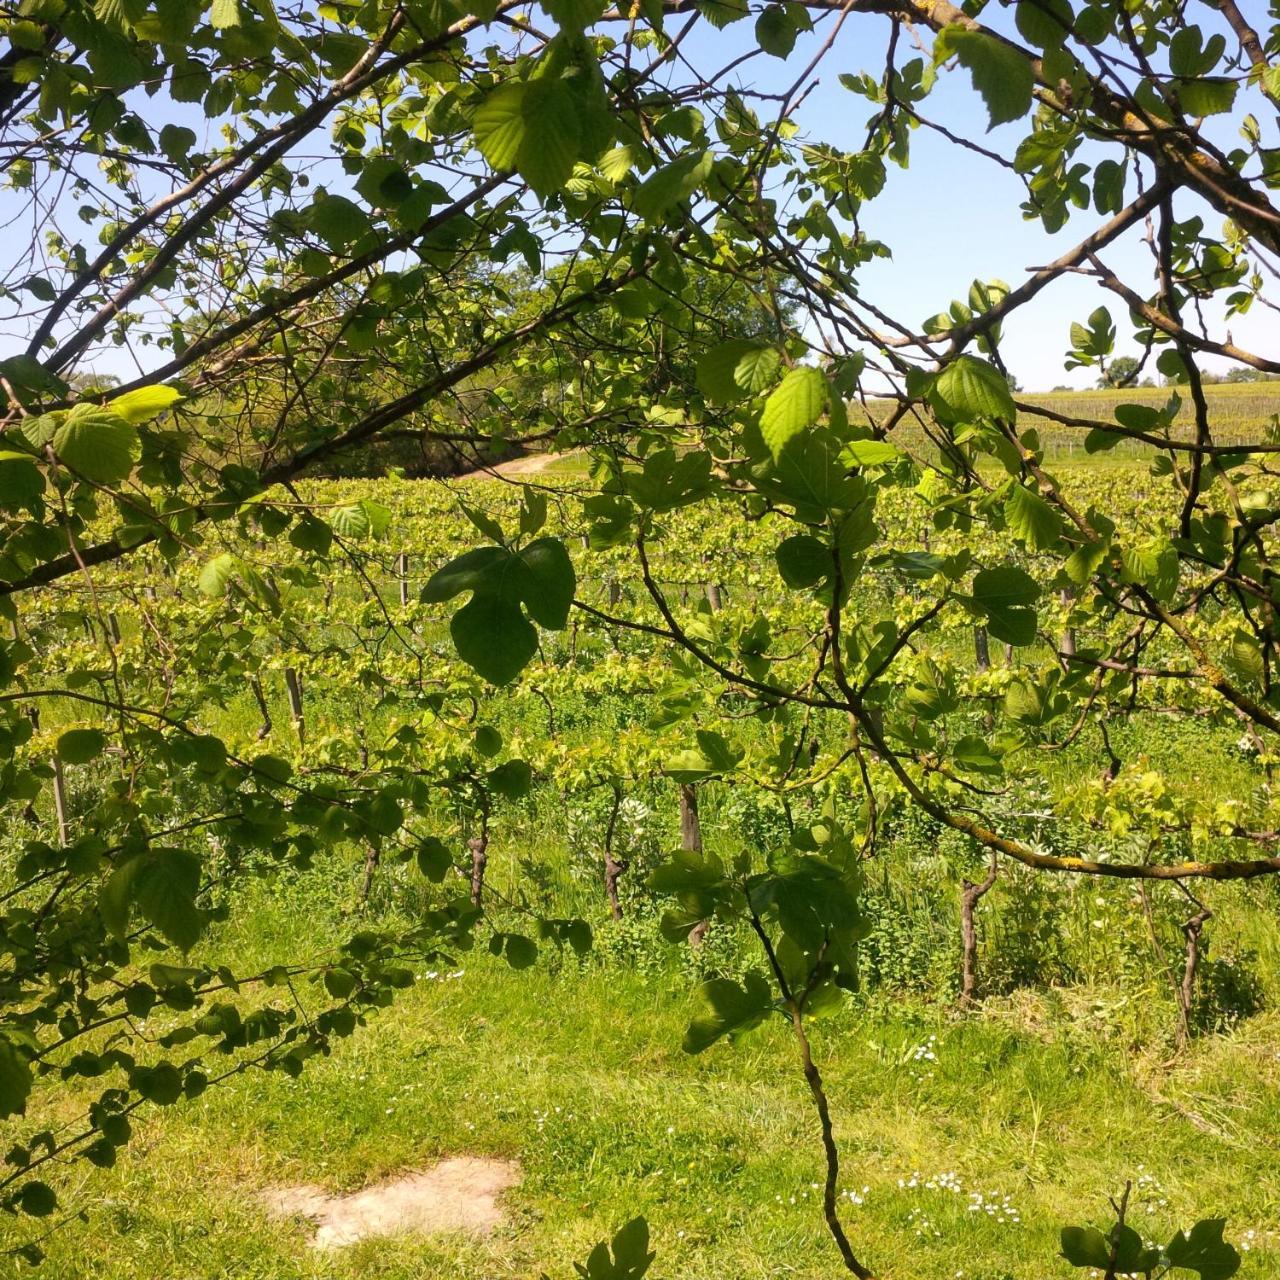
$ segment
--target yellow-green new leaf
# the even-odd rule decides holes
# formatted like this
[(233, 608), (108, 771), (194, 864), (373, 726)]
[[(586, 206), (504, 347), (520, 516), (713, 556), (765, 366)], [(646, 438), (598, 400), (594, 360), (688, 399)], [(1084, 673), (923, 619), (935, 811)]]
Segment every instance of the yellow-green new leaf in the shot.
[(766, 401), (760, 423), (761, 434), (775, 459), (779, 458), (790, 440), (817, 421), (829, 402), (829, 390), (826, 378), (820, 370), (811, 366), (803, 366), (790, 371)]

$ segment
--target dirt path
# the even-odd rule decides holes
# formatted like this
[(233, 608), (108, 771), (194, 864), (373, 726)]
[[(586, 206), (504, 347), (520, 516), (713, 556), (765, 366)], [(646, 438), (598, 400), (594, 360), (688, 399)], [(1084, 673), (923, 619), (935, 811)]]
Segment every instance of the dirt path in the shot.
[(522, 456), (471, 471), (454, 478), (459, 479), (466, 479), (497, 476), (506, 477), (537, 474), (543, 471), (562, 458), (575, 456), (571, 453), (542, 453)]
[(443, 1160), (430, 1169), (382, 1182), (348, 1195), (333, 1195), (320, 1186), (309, 1184), (271, 1188), (262, 1195), (269, 1213), (280, 1218), (302, 1217), (316, 1226), (310, 1243), (317, 1249), (339, 1248), (372, 1236), (383, 1236), (406, 1232), (463, 1232), (485, 1236), (505, 1220), (497, 1196), (519, 1181), (519, 1168), (513, 1162), (472, 1157), (460, 1157)]

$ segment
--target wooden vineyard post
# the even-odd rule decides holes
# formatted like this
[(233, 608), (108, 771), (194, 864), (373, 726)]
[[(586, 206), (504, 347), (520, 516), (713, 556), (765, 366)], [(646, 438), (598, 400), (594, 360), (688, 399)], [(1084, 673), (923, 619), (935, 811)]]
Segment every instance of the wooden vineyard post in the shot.
[(396, 570), (398, 579), (399, 599), (400, 605), (405, 608), (409, 603), (409, 559), (408, 552), (403, 550), (397, 555)]
[(988, 631), (984, 625), (979, 624), (974, 627), (974, 641), (976, 668), (977, 672), (984, 673), (991, 669)]
[(613, 787), (613, 799), (604, 842), (604, 877), (606, 893), (612, 917), (615, 921), (620, 921), (623, 917), (618, 891), (618, 881), (629, 865), (628, 860), (615, 858), (613, 850), (618, 818), (622, 799), (622, 788), (615, 783)]
[(291, 716), (301, 745), (305, 742), (305, 726), (302, 681), (295, 668), (287, 666), (284, 670), (284, 678)]

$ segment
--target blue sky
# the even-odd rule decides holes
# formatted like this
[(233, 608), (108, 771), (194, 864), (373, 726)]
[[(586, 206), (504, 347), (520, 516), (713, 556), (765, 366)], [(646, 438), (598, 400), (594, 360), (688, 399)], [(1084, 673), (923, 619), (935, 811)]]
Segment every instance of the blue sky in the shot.
[[(903, 322), (915, 326), (966, 296), (972, 280), (999, 278), (1016, 287), (1029, 270), (1054, 260), (1106, 219), (1092, 210), (1074, 212), (1065, 228), (1053, 235), (1020, 214), (1025, 191), (1014, 174), (953, 144), (931, 129), (914, 130), (910, 169), (890, 165), (887, 188), (862, 211), (863, 231), (891, 247), (894, 256), (861, 269), (859, 280), (864, 296)], [(1001, 349), (1010, 371), (1029, 390), (1047, 390), (1056, 385), (1093, 386), (1096, 369), (1064, 370), (1070, 324), (1105, 303), (1118, 328), (1117, 353), (1139, 351), (1127, 338), (1128, 320), (1125, 304), (1086, 277), (1062, 277), (1006, 322)], [(819, 85), (804, 101), (796, 118), (806, 136), (850, 148), (860, 147), (873, 105), (839, 85), (840, 72), (882, 72), (889, 26), (887, 19), (853, 12), (817, 71)], [(1022, 121), (988, 130), (988, 114), (965, 69), (944, 73), (920, 110), (929, 118), (1010, 158), (1027, 129)], [(792, 84), (829, 29), (823, 24), (815, 34), (802, 38), (788, 62), (759, 57), (744, 66), (743, 84), (770, 92)], [(1155, 292), (1150, 255), (1138, 226), (1104, 251), (1101, 258), (1140, 294)], [(752, 23), (745, 20), (718, 33), (705, 27), (690, 40), (690, 60), (701, 69), (722, 66), (752, 42)], [(1237, 344), (1275, 356), (1280, 348), (1280, 318), (1257, 307), (1251, 314), (1232, 318), (1229, 325)], [(1262, 122), (1265, 143), (1280, 145), (1275, 113), (1261, 96), (1242, 93), (1238, 101)], [(1203, 214), (1207, 233), (1217, 233), (1223, 218), (1194, 198), (1180, 197), (1178, 215)], [(1214, 139), (1227, 148), (1240, 144), (1234, 130), (1244, 111), (1236, 110)], [(1226, 29), (1207, 6), (1195, 17), (1206, 30)], [(899, 41), (898, 65), (917, 55), (905, 30)], [(1265, 17), (1260, 0), (1245, 0), (1241, 8), (1261, 24)], [(1078, 153), (1086, 162), (1119, 152), (1114, 148), (1095, 147)], [(994, 5), (983, 19), (1006, 27)], [(1206, 367), (1224, 370), (1232, 366), (1209, 357)], [(1211, 323), (1223, 313), (1205, 309)]]
[[(999, 278), (1016, 287), (1028, 270), (1060, 256), (1104, 219), (1092, 210), (1075, 212), (1065, 229), (1053, 236), (1021, 216), (1022, 184), (1009, 172), (954, 145), (930, 129), (919, 128), (912, 134), (912, 163), (907, 171), (890, 164), (886, 190), (862, 211), (862, 229), (892, 248), (893, 258), (869, 264), (858, 275), (864, 297), (913, 328), (967, 294), (971, 280)], [(1053, 284), (1006, 322), (1002, 348), (1007, 365), (1026, 389), (1039, 390), (1062, 384), (1088, 387), (1097, 379), (1095, 370), (1064, 371), (1070, 321), (1084, 319), (1098, 304), (1108, 304), (1120, 330), (1120, 351), (1137, 350), (1126, 340), (1127, 316), (1122, 304), (1083, 276), (1066, 276)], [(882, 72), (890, 24), (882, 16), (852, 13), (817, 72), (817, 86), (805, 97), (796, 118), (805, 136), (855, 150), (861, 144), (873, 105), (839, 85), (840, 72)], [(963, 68), (944, 73), (921, 110), (955, 132), (1011, 157), (1027, 126), (1021, 121), (988, 132), (986, 108)], [(816, 33), (801, 37), (787, 62), (761, 55), (747, 62), (725, 82), (769, 93), (790, 88), (829, 31), (835, 15), (821, 18)], [(748, 18), (720, 31), (700, 20), (683, 48), (692, 67), (709, 74), (755, 46), (754, 22)], [(1150, 257), (1137, 227), (1105, 251), (1103, 259), (1140, 293), (1153, 291)], [(1280, 328), (1275, 314), (1260, 310), (1229, 322), (1236, 342), (1275, 355)], [(147, 108), (150, 114), (166, 109), (210, 145), (218, 140), (219, 122), (206, 120), (196, 107), (174, 105), (160, 94)], [(1262, 123), (1265, 142), (1279, 146), (1275, 114), (1258, 95), (1240, 95)], [(128, 353), (109, 348), (90, 363), (100, 372), (135, 373)], [(1221, 227), (1222, 217), (1182, 196), (1179, 212), (1203, 212), (1210, 233)], [(1235, 146), (1236, 110), (1216, 132), (1221, 145)], [(899, 40), (898, 65), (918, 54), (905, 28)], [(1263, 0), (1242, 0), (1244, 11), (1261, 23)], [(1007, 14), (992, 4), (983, 20), (1007, 24)], [(1206, 4), (1197, 18), (1212, 27), (1216, 17)], [(668, 32), (678, 31), (687, 18), (670, 19)], [(673, 68), (673, 78), (687, 77), (688, 67)], [(1096, 147), (1092, 159), (1114, 151)], [(1210, 359), (1208, 367), (1230, 367)], [(492, 28), (482, 39), (495, 39)]]

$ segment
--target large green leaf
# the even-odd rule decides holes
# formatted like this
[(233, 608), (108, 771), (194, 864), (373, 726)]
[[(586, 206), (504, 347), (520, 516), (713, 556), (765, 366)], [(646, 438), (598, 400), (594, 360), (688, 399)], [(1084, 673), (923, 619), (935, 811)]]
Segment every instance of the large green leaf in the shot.
[(94, 728), (70, 729), (61, 734), (57, 742), (57, 755), (64, 764), (84, 764), (101, 755), (106, 745), (106, 738), (101, 730)]
[(774, 392), (766, 400), (760, 422), (761, 435), (775, 458), (779, 458), (789, 441), (817, 421), (829, 402), (829, 390), (826, 378), (820, 370), (811, 366), (801, 366), (788, 372)]
[(475, 112), (473, 125), (476, 142), (488, 162), (498, 170), (516, 169), (539, 196), (547, 197), (567, 183), (579, 156), (582, 126), (581, 107), (566, 81), (551, 77), (506, 83), (491, 91)]
[(994, 366), (973, 356), (959, 355), (939, 374), (934, 394), (953, 419), (966, 423), (978, 418), (1000, 418), (1012, 421), (1016, 416), (1016, 409), (1006, 380)]
[(1110, 1264), (1110, 1247), (1103, 1233), (1093, 1227), (1066, 1227), (1061, 1230), (1061, 1250), (1063, 1258), (1074, 1266), (1107, 1269)]
[(110, 410), (91, 405), (76, 405), (53, 435), (53, 447), (59, 459), (74, 471), (89, 481), (104, 485), (116, 484), (128, 477), (140, 455), (141, 448), (137, 430), (132, 424)]
[(987, 107), (991, 126), (1021, 118), (1030, 110), (1034, 80), (1031, 63), (1027, 56), (1014, 46), (994, 36), (957, 26), (945, 28), (938, 38), (946, 52), (952, 52), (971, 73), (974, 85), (981, 95)]
[(1057, 544), (1062, 535), (1062, 520), (1058, 513), (1043, 497), (1022, 485), (1015, 485), (1007, 498), (1004, 509), (1009, 529), (1031, 550), (1044, 550)]
[(33, 1074), (27, 1059), (10, 1040), (0, 1037), (0, 1118), (23, 1114), (33, 1081)]
[(756, 1026), (765, 1019), (772, 1007), (772, 994), (768, 985), (759, 973), (752, 971), (746, 974), (745, 987), (727, 978), (713, 978), (701, 984), (696, 995), (706, 1010), (690, 1022), (682, 1042), (685, 1053), (699, 1054), (721, 1037), (738, 1035)]
[(516, 579), (516, 587), (529, 615), (544, 628), (561, 631), (566, 625), (576, 586), (573, 564), (562, 542), (556, 538), (541, 538), (523, 548), (514, 558), (520, 571)]
[(154, 849), (120, 865), (104, 885), (99, 897), (99, 908), (110, 931), (118, 937), (126, 937), (131, 908), (136, 906), (145, 918), (170, 941), (184, 950), (189, 950), (200, 937), (206, 917), (195, 904), (201, 881), (201, 863), (196, 855), (182, 849)]
[[(735, 338), (720, 344), (704, 353), (697, 362), (696, 375), (699, 388), (709, 400), (723, 403), (741, 399), (752, 389), (739, 383), (736, 375), (739, 365), (757, 353), (770, 350), (749, 339)], [(778, 357), (774, 351), (775, 369)]]
[(162, 413), (184, 397), (177, 389), (163, 385), (154, 385), (135, 389), (116, 398), (110, 402), (109, 409), (127, 421), (135, 424), (149, 421)]
[(801, 534), (785, 538), (775, 550), (775, 558), (780, 575), (788, 587), (799, 589), (812, 587), (832, 574), (836, 568), (832, 549), (811, 535)]
[(493, 581), (495, 573), (499, 573), (510, 560), (510, 554), (505, 548), (496, 546), (482, 546), (467, 552), (451, 561), (433, 574), (421, 591), (420, 598), (424, 603), (437, 603), (445, 601), (467, 590), (476, 590)]
[(495, 685), (509, 684), (529, 662), (537, 648), (537, 631), (526, 619), (516, 603), (496, 593), (478, 593), (451, 618), (450, 631), (460, 657), (481, 676)]
[(1180, 1231), (1166, 1247), (1164, 1252), (1171, 1265), (1197, 1272), (1203, 1280), (1227, 1280), (1239, 1270), (1241, 1257), (1235, 1248), (1223, 1240), (1224, 1219), (1208, 1219), (1197, 1222), (1188, 1234)]

